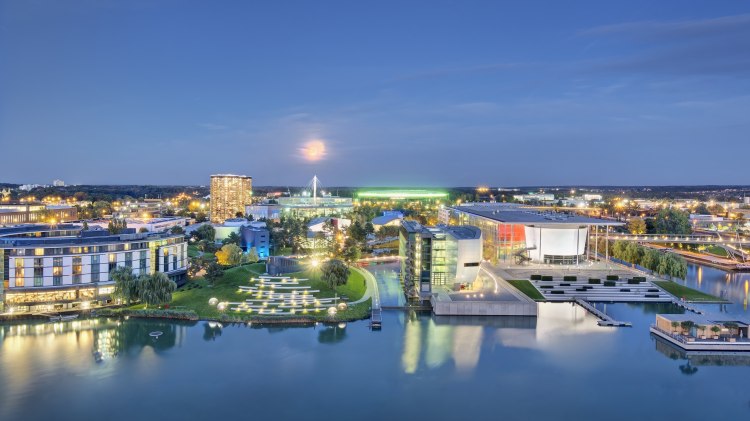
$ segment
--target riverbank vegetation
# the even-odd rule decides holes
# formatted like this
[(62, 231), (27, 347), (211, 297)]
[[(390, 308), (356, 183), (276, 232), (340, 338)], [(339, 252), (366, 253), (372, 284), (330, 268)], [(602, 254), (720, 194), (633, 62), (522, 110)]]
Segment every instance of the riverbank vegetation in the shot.
[[(640, 266), (659, 275), (674, 278), (684, 279), (687, 275), (687, 262), (683, 257), (673, 253), (642, 246), (636, 242), (619, 241), (610, 242), (610, 253), (612, 257), (633, 264)], [(606, 245), (606, 239), (604, 243), (599, 245), (599, 250), (602, 251)]]

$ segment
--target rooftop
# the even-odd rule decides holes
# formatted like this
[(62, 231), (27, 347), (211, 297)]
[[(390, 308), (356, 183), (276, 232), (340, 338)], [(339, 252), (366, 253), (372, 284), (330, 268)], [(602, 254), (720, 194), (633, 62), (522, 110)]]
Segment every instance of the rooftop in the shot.
[(480, 204), (469, 204), (450, 207), (449, 209), (493, 220), (497, 222), (530, 225), (562, 225), (566, 224), (581, 225), (615, 226), (624, 225), (623, 222), (583, 216), (570, 212), (559, 212), (547, 210), (542, 210), (538, 208), (513, 204), (497, 203), (482, 203)]

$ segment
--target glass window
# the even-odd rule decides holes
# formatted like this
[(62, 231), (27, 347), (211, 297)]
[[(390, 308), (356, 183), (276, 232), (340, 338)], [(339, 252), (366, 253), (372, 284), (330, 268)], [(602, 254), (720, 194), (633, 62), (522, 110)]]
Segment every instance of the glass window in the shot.
[(18, 257), (15, 261), (15, 287), (24, 287), (24, 278), (25, 274), (24, 267), (24, 259), (18, 259)]
[(133, 268), (132, 256), (134, 254), (131, 252), (126, 252), (125, 255), (125, 266)]
[(42, 248), (36, 248), (35, 251), (34, 255), (37, 256), (43, 256), (45, 252), (46, 251)]

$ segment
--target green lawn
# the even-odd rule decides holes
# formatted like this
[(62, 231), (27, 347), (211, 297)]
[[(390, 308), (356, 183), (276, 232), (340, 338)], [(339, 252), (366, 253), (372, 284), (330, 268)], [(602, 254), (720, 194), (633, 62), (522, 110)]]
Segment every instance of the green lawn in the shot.
[(545, 301), (544, 296), (532, 285), (530, 281), (526, 280), (509, 280), (508, 282), (514, 287), (526, 295), (530, 298), (536, 301)]
[[(208, 300), (215, 296), (219, 301), (240, 302), (249, 298), (248, 294), (239, 292), (238, 285), (248, 286), (250, 277), (261, 275), (265, 270), (264, 263), (259, 263), (225, 270), (224, 276), (211, 287), (205, 279), (200, 278), (190, 281), (173, 294), (172, 308), (193, 310), (202, 318), (220, 319), (229, 316), (244, 320), (256, 320), (264, 318), (281, 318), (285, 316), (278, 316), (225, 312), (221, 312), (214, 306), (208, 305)], [(349, 278), (346, 284), (336, 288), (336, 292), (340, 295), (346, 295), (349, 300), (353, 301), (362, 297), (366, 289), (365, 282), (363, 276), (352, 270)], [(334, 296), (334, 291), (327, 286), (325, 282), (321, 280), (319, 271), (305, 271), (288, 275), (297, 278), (309, 279), (308, 283), (312, 288), (321, 291), (315, 295), (323, 298)], [(370, 300), (366, 302), (351, 306), (348, 310), (338, 313), (336, 318), (342, 320), (364, 318), (369, 314)], [(320, 313), (311, 315), (305, 317), (311, 320), (328, 320), (327, 314)]]
[[(197, 246), (198, 245), (188, 245), (188, 251), (187, 249), (188, 256), (189, 258), (193, 258), (197, 257), (201, 255), (201, 253)], [(212, 261), (216, 260), (215, 254), (213, 253), (203, 253), (203, 258), (207, 260)]]
[(710, 254), (711, 254), (722, 257), (729, 257), (728, 252), (723, 248), (717, 246), (711, 245), (705, 247), (704, 252)]
[(722, 302), (726, 300), (702, 292), (679, 284), (671, 281), (654, 281), (653, 283), (673, 295), (679, 298), (683, 298), (687, 301), (696, 302), (706, 301), (713, 302)]

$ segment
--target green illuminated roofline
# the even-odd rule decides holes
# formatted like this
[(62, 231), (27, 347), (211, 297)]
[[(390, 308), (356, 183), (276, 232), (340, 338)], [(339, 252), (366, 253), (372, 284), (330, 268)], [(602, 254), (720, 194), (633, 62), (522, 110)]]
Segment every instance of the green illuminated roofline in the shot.
[(373, 198), (396, 199), (423, 199), (444, 198), (448, 197), (448, 193), (446, 192), (423, 190), (371, 190), (369, 191), (363, 191), (357, 192), (357, 197), (362, 198)]

